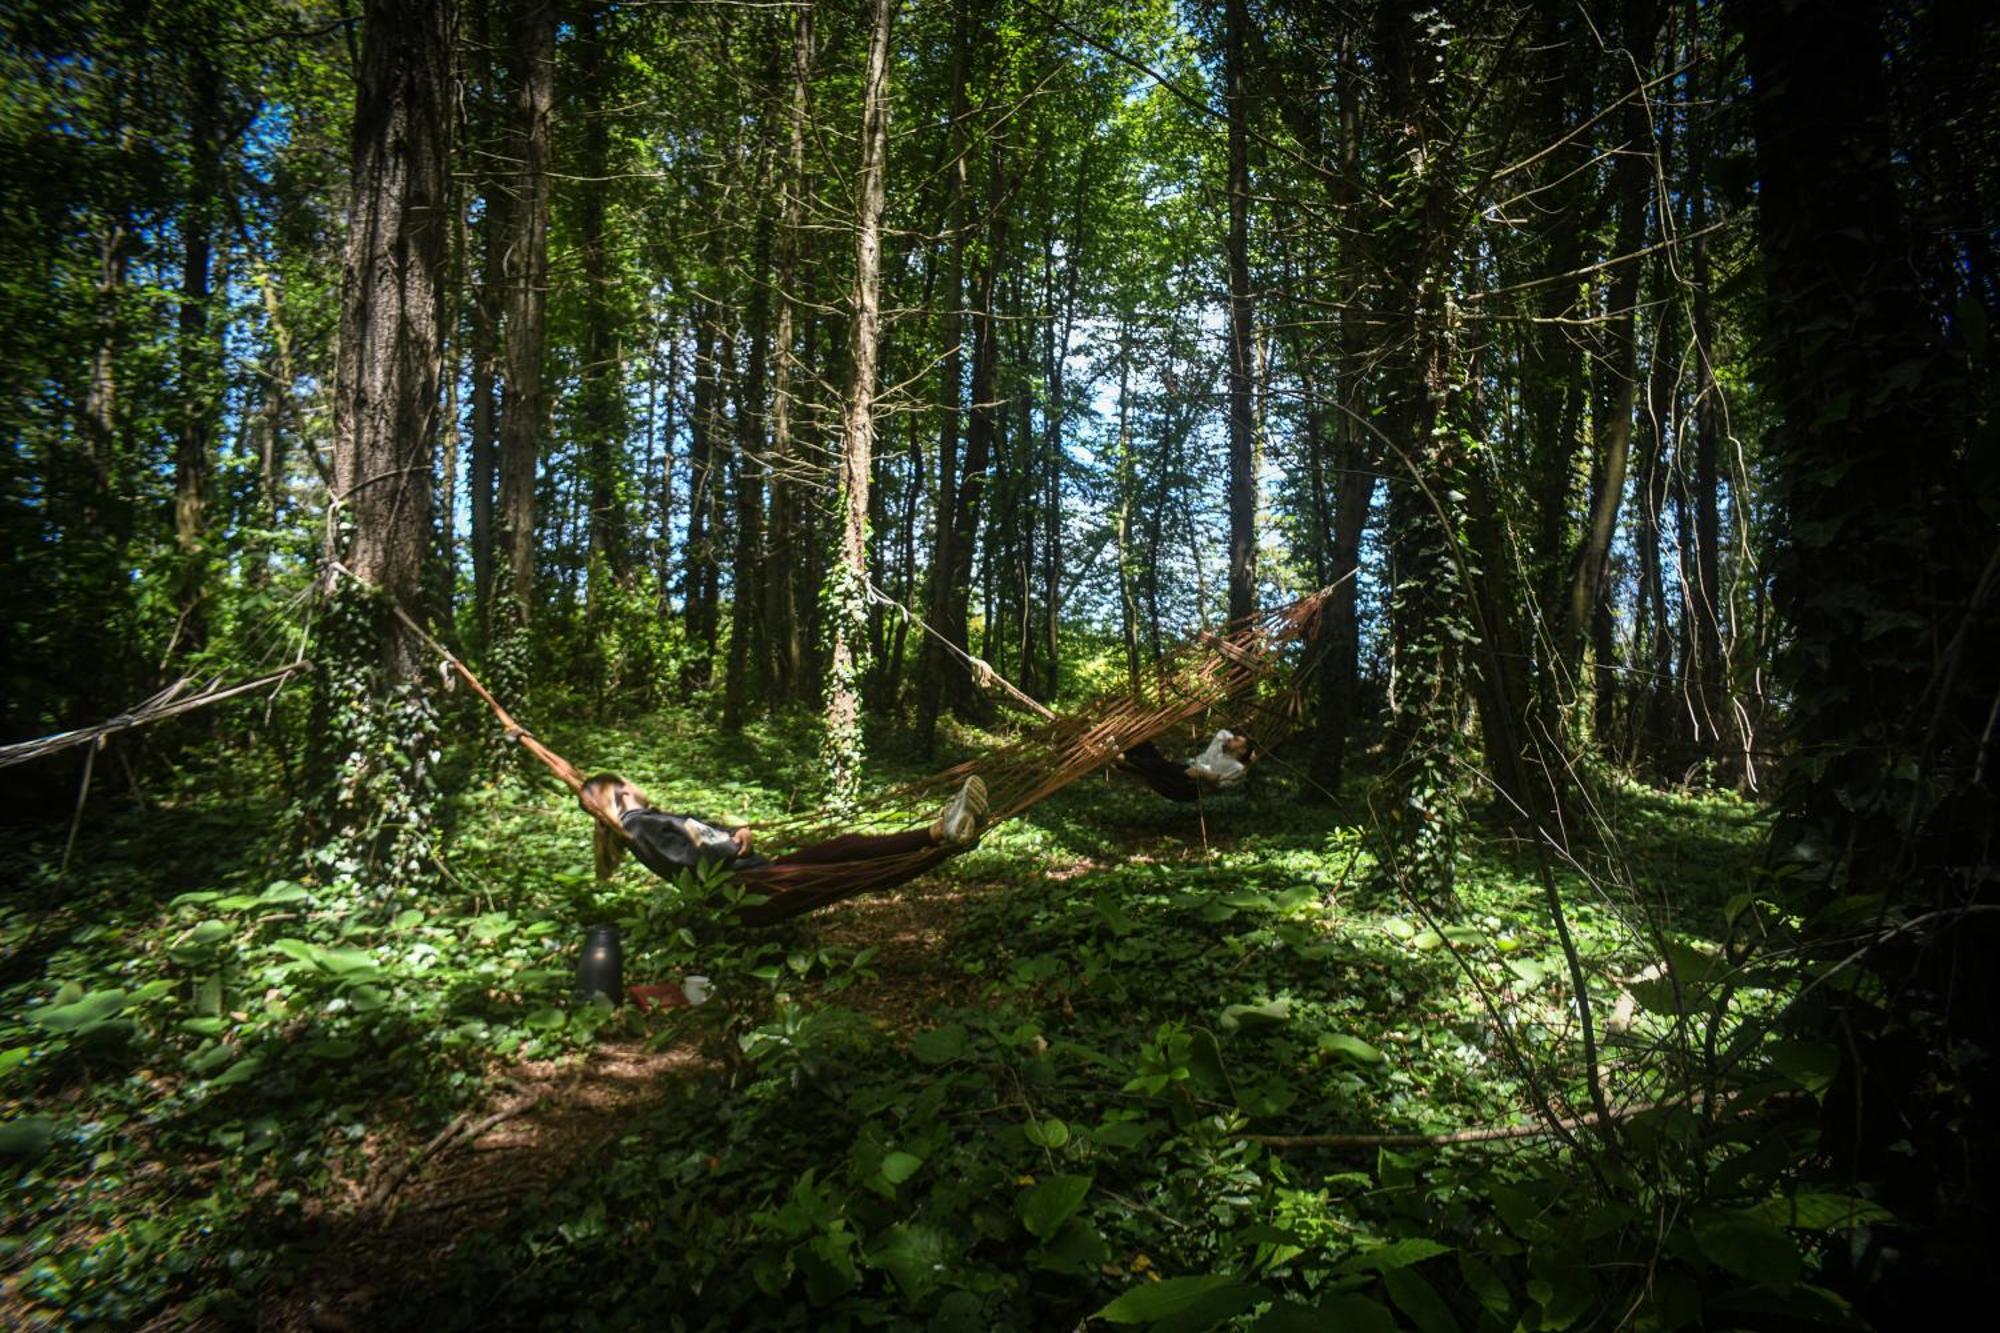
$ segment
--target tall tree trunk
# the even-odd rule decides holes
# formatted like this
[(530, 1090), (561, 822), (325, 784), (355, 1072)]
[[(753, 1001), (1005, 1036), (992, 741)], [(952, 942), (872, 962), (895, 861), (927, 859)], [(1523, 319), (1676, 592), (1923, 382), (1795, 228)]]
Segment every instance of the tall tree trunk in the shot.
[[(1835, 1046), (1845, 1058), (1823, 1100), (1818, 1155), (1844, 1193), (1865, 1180), (1905, 1226), (1903, 1252), (1856, 1305), (1860, 1317), (1890, 1327), (1949, 1323), (1990, 1287), (2000, 1088), (1990, 1061), (1960, 1062), (1954, 1052), (1995, 1049), (1994, 947), (1993, 700), (2000, 692), (2000, 608), (1995, 603), (1991, 480), (1982, 481), (1961, 365), (1941, 343), (1934, 309), (1910, 255), (1916, 245), (1897, 185), (1907, 157), (1888, 118), (1885, 6), (1803, 0), (1790, 6), (1736, 5), (1752, 87), (1770, 379), (1782, 416), (1767, 461), (1785, 524), (1773, 563), (1775, 600), (1791, 631), (1778, 671), (1789, 696), (1790, 751), (1770, 846), (1812, 905), (1871, 894), (1880, 920), (1918, 912), (1938, 923), (1919, 934), (1870, 940), (1866, 994), (1839, 989), (1786, 1013), (1794, 1036)], [(1826, 932), (1822, 959), (1845, 955), (1847, 942)]]
[[(1640, 371), (1635, 324), (1642, 266), (1635, 256), (1646, 241), (1646, 193), (1653, 174), (1641, 146), (1651, 147), (1651, 125), (1647, 102), (1635, 93), (1625, 107), (1621, 129), (1626, 148), (1615, 166), (1613, 187), (1620, 211), (1613, 252), (1621, 258), (1609, 292), (1609, 355), (1603, 367), (1611, 382), (1599, 401), (1603, 411), (1591, 504), (1585, 534), (1577, 552), (1555, 649), (1573, 680), (1582, 680), (1581, 663), (1598, 604), (1606, 597), (1611, 547), (1626, 483)], [(1657, 0), (1626, 0), (1623, 9), (1624, 40), (1634, 78), (1644, 80), (1650, 71), (1657, 42)], [(1608, 694), (1616, 690), (1615, 662), (1597, 661), (1594, 690)], [(1545, 741), (1561, 738), (1560, 723), (1554, 719), (1555, 690), (1546, 691), (1550, 723)]]
[(630, 537), (624, 498), (625, 399), (617, 315), (612, 296), (612, 251), (608, 227), (611, 112), (606, 38), (594, 3), (579, 7), (575, 41), (582, 112), (580, 129), (583, 180), (578, 183), (578, 226), (585, 305), (580, 351), (579, 423), (588, 481), (590, 594), (587, 622), (595, 628), (602, 618), (600, 581), (621, 581), (630, 575)]
[[(506, 283), (504, 274), (509, 190), (491, 168), (482, 173), (480, 184), (482, 204), (478, 221), (479, 275), (470, 308), (470, 395), (469, 521), (477, 629), (482, 648), (490, 643), (495, 593), (495, 496), (498, 461), (497, 439), (500, 414), (500, 341)], [(502, 98), (498, 92), (490, 29), (493, 3), (477, 5), (481, 30), (474, 45), (480, 51), (479, 84), (482, 90), (482, 121), (496, 128), (505, 118)]]
[(499, 434), (499, 545), (506, 551), (509, 576), (507, 606), (510, 632), (524, 632), (530, 618), (534, 589), (535, 485), (539, 440), (546, 412), (542, 389), (545, 331), (550, 150), (556, 17), (553, 0), (513, 0), (509, 21), (510, 80), (515, 94), (511, 155), (515, 163), (506, 254), (505, 396)]
[[(1377, 488), (1378, 459), (1362, 424), (1366, 416), (1363, 366), (1369, 342), (1368, 331), (1359, 310), (1370, 263), (1360, 229), (1350, 228), (1341, 245), (1340, 272), (1342, 306), (1337, 390), (1340, 408), (1333, 451), (1335, 500), (1326, 576), (1335, 585), (1322, 614), (1319, 696), (1311, 768), (1312, 777), (1323, 791), (1337, 796), (1344, 776), (1346, 752), (1359, 702), (1359, 646), (1358, 581), (1361, 544)], [(1350, 53), (1343, 55), (1340, 94), (1340, 169), (1330, 181), (1334, 204), (1349, 216), (1360, 198), (1361, 169), (1360, 82), (1358, 63)]]
[[(967, 233), (969, 87), (975, 34), (970, 8), (974, 0), (958, 0), (954, 11), (952, 109), (947, 135), (946, 247), (938, 297), (943, 303), (939, 337), (943, 351), (939, 380), (941, 408), (937, 454), (937, 495), (927, 614), (932, 628), (947, 635), (952, 602), (951, 571), (955, 566), (958, 449), (964, 389), (963, 324), (964, 255)], [(923, 670), (920, 675), (916, 738), (920, 752), (928, 756), (934, 749), (937, 719), (956, 665), (945, 646), (934, 636), (926, 636)]]
[(856, 270), (850, 330), (851, 377), (843, 423), (840, 484), (842, 519), (839, 562), (832, 576), (832, 650), (828, 674), (825, 755), (830, 771), (832, 804), (838, 809), (852, 809), (858, 793), (861, 757), (860, 690), (865, 668), (860, 645), (866, 632), (866, 534), (873, 441), (877, 359), (880, 328), (881, 231), (886, 199), (885, 177), (889, 108), (889, 50), (894, 0), (875, 0), (865, 75), (855, 235)]
[(714, 453), (718, 431), (719, 365), (717, 330), (718, 312), (713, 301), (700, 301), (695, 312), (694, 365), (695, 382), (691, 415), (688, 478), (689, 505), (683, 549), (683, 620), (690, 651), (683, 668), (682, 682), (685, 687), (705, 685), (709, 678), (708, 652), (712, 649), (712, 638), (705, 638), (706, 614), (703, 600), (707, 567), (712, 558), (708, 533)]
[[(1694, 620), (1695, 669), (1694, 691), (1702, 752), (1721, 759), (1733, 712), (1727, 687), (1728, 673), (1721, 630), (1720, 535), (1718, 454), (1725, 411), (1721, 387), (1714, 375), (1713, 307), (1707, 209), (1707, 126), (1704, 119), (1694, 125), (1689, 148), (1688, 175), (1689, 220), (1692, 237), (1694, 290), (1691, 313), (1690, 350), (1695, 360), (1696, 453), (1693, 482), (1694, 499), (1695, 577), (1687, 612)], [(1700, 97), (1700, 65), (1689, 75)]]
[[(769, 331), (769, 270), (772, 242), (772, 221), (769, 210), (759, 205), (750, 277), (748, 362), (739, 387), (737, 414), (737, 463), (735, 489), (735, 543), (732, 578), (734, 599), (728, 648), (722, 726), (726, 733), (741, 730), (746, 693), (762, 694), (762, 653), (752, 653), (753, 640), (762, 638), (758, 623), (762, 610), (763, 472), (766, 457), (764, 400)], [(768, 195), (768, 165), (760, 172), (759, 199)]]
[[(441, 294), (450, 203), (450, 151), (454, 6), (447, 0), (418, 3), (371, 0), (366, 9), (352, 143), (352, 184), (332, 413), (334, 493), (342, 499), (344, 521), (329, 526), (329, 555), (402, 606), (417, 606), (429, 539), (441, 352)], [(383, 885), (408, 883), (423, 867), (436, 790), (427, 757), (435, 746), (435, 717), (409, 685), (425, 672), (427, 650), (415, 634), (377, 604), (332, 575), (332, 605), (323, 622), (313, 729), (327, 821), (361, 866), (356, 877)]]
[(1121, 320), (1118, 337), (1119, 376), (1115, 473), (1117, 504), (1114, 533), (1120, 596), (1120, 622), (1129, 687), (1136, 696), (1141, 674), (1137, 564), (1132, 537), (1132, 516), (1138, 485), (1131, 414), (1131, 348), (1132, 330), (1129, 323)]
[(814, 4), (806, 0), (794, 10), (791, 49), (791, 92), (788, 116), (789, 135), (778, 242), (779, 251), (771, 430), (772, 474), (769, 501), (769, 560), (766, 566), (764, 619), (772, 648), (773, 698), (787, 700), (799, 697), (805, 656), (804, 620), (797, 610), (801, 594), (792, 469), (802, 465), (794, 446), (795, 300), (793, 292), (801, 256), (805, 181), (805, 138), (811, 74)]
[(219, 347), (212, 337), (209, 322), (211, 254), (221, 187), (222, 124), (222, 77), (210, 53), (199, 49), (189, 54), (188, 82), (190, 194), (181, 218), (182, 276), (178, 316), (177, 352), (180, 419), (174, 462), (174, 532), (179, 564), (175, 582), (179, 620), (174, 643), (185, 652), (197, 651), (206, 641), (205, 597), (209, 563), (206, 527), (206, 508), (215, 421), (220, 407)]
[(1257, 578), (1255, 535), (1256, 481), (1252, 459), (1255, 430), (1253, 403), (1253, 318), (1248, 257), (1248, 217), (1249, 191), (1245, 49), (1248, 9), (1246, 0), (1226, 0), (1225, 71), (1227, 86), (1228, 224), (1227, 253), (1230, 323), (1228, 486), (1229, 536), (1229, 584), (1228, 617), (1236, 622), (1254, 611)]

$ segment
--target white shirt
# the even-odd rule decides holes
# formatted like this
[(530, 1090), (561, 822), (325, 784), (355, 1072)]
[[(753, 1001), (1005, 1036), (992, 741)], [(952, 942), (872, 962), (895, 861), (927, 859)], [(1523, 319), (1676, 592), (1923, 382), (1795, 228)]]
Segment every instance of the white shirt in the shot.
[(1221, 787), (1231, 786), (1241, 781), (1247, 772), (1247, 766), (1223, 752), (1224, 743), (1235, 738), (1229, 730), (1218, 730), (1206, 750), (1187, 765), (1211, 778)]

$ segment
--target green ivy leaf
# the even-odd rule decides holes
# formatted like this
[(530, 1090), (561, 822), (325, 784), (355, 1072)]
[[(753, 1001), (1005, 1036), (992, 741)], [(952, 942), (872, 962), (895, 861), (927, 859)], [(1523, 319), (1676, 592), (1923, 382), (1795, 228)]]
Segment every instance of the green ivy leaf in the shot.
[(922, 1165), (923, 1159), (907, 1152), (893, 1151), (884, 1156), (879, 1168), (880, 1174), (892, 1185), (899, 1185), (912, 1176)]
[(1047, 1177), (1021, 1195), (1018, 1207), (1020, 1217), (1027, 1229), (1039, 1240), (1046, 1242), (1055, 1234), (1059, 1227), (1077, 1211), (1088, 1194), (1093, 1182), (1090, 1176), (1060, 1174)]

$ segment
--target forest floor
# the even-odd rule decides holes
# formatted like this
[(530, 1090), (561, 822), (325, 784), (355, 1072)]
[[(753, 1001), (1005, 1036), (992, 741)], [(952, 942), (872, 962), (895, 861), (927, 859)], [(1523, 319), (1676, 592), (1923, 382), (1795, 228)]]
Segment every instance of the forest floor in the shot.
[[(1455, 919), (1434, 921), (1375, 868), (1361, 781), (1343, 807), (1315, 801), (1282, 763), (1198, 812), (1121, 781), (1089, 780), (999, 830), (941, 874), (773, 932), (723, 934), (636, 866), (604, 888), (591, 877), (586, 824), (552, 785), (465, 785), (436, 898), (335, 921), (268, 831), (277, 812), (240, 759), (110, 809), (81, 840), (69, 880), (52, 877), (65, 827), (15, 830), (1, 852), (29, 892), (6, 907), (0, 1026), (0, 1148), (18, 1168), (17, 1209), (0, 1231), (0, 1321), (269, 1327), (1068, 1327), (1136, 1282), (1232, 1268), (1303, 1297), (1309, 1264), (1390, 1240), (1406, 1226), (1399, 1164), (1372, 1152), (1284, 1157), (1243, 1138), (1245, 1132), (1438, 1131), (1519, 1120), (1533, 1108), (1522, 1070), (1576, 1098), (1575, 1014), (1531, 861), (1510, 837), (1469, 828)], [(1577, 847), (1563, 880), (1597, 1003), (1611, 1009), (1668, 938), (1699, 949), (1752, 876), (1761, 815), (1731, 798), (1677, 797), (1606, 783), (1607, 836)], [(809, 728), (776, 726), (703, 747), (688, 717), (559, 734), (565, 753), (634, 776), (662, 805), (755, 822), (791, 807), (815, 768)], [(625, 925), (628, 982), (714, 977), (712, 1002), (651, 1017), (568, 1003), (569, 965), (582, 926), (608, 918)], [(1644, 1016), (1606, 1055), (1605, 1077), (1618, 1101), (1644, 1099), (1658, 1070), (1658, 1034)], [(1529, 1171), (1525, 1145), (1481, 1157)], [(878, 779), (908, 776), (891, 756)]]

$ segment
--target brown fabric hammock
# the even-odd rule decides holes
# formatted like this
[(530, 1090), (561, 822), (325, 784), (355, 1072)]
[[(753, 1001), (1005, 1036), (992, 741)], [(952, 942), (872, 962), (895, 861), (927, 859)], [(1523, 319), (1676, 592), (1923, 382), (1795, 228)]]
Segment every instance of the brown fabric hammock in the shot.
[[(1143, 672), (1138, 687), (1105, 692), (1071, 715), (1056, 717), (999, 750), (874, 796), (850, 817), (836, 822), (820, 811), (757, 824), (759, 844), (798, 849), (761, 867), (739, 869), (736, 876), (764, 899), (736, 911), (743, 924), (764, 925), (792, 918), (856, 895), (894, 887), (928, 871), (964, 849), (911, 840), (910, 850), (856, 860), (839, 860), (840, 834), (907, 826), (935, 808), (974, 774), (985, 782), (989, 793), (988, 827), (1014, 817), (1084, 776), (1117, 762), (1121, 753), (1247, 694), (1276, 676), (1286, 650), (1310, 642), (1330, 587), (1231, 624), (1224, 633), (1199, 632)], [(407, 626), (423, 635), (496, 715), (509, 734), (575, 792), (584, 784), (579, 771), (519, 725), (467, 668), (398, 609)]]

